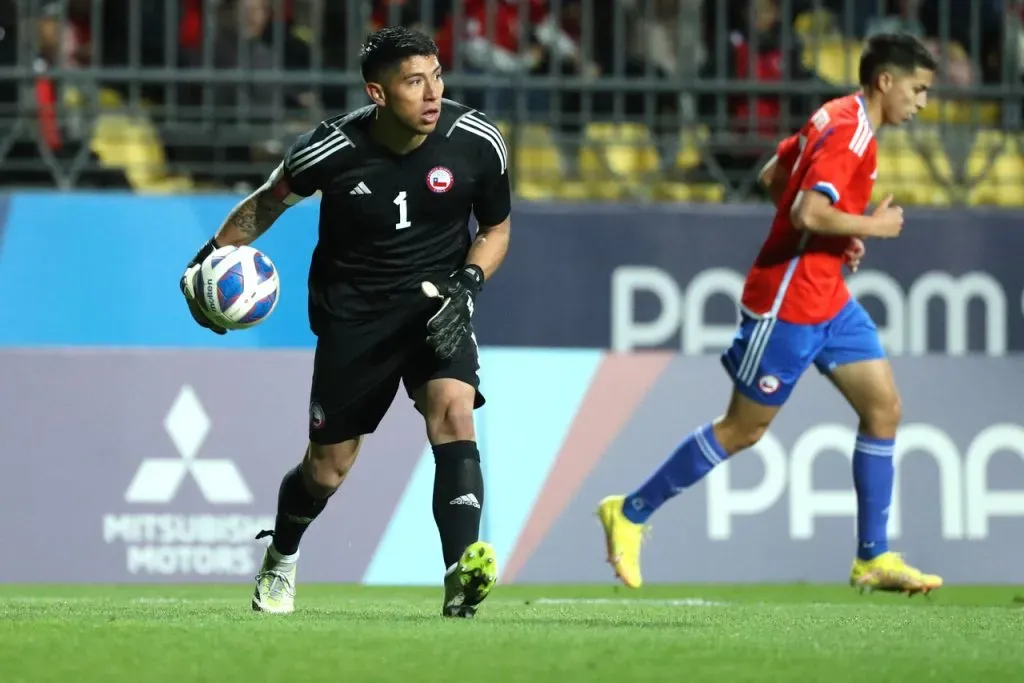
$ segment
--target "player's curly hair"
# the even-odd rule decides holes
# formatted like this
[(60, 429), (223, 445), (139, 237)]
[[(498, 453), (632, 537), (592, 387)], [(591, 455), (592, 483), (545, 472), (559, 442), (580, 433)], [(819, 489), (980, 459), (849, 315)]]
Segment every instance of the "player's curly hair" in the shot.
[(883, 70), (896, 69), (909, 73), (919, 68), (935, 71), (937, 67), (936, 60), (924, 45), (915, 36), (899, 33), (885, 33), (874, 35), (868, 39), (861, 55), (859, 66), (859, 81), (862, 86), (869, 87)]
[(433, 56), (438, 54), (438, 47), (433, 39), (421, 32), (400, 26), (394, 26), (381, 29), (369, 35), (362, 46), (360, 53), (360, 65), (363, 78), (365, 82), (377, 81), (383, 72), (395, 66), (411, 56)]

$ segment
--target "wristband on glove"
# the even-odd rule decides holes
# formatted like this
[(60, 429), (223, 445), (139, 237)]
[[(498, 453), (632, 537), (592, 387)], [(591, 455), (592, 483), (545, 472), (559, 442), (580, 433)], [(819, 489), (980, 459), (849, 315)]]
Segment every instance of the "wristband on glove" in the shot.
[(220, 247), (216, 243), (215, 238), (211, 237), (199, 250), (190, 262), (187, 267), (190, 267), (201, 263), (214, 251)]
[(454, 275), (471, 293), (475, 297), (482, 288), (485, 281), (484, 272), (480, 267), (474, 264), (467, 264), (461, 270), (457, 271)]

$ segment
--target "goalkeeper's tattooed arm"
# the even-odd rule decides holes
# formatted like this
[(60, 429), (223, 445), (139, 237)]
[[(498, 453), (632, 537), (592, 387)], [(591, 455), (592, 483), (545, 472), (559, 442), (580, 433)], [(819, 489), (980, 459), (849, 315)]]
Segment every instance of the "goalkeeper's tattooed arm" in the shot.
[(271, 227), (280, 215), (295, 202), (291, 200), (292, 196), (279, 167), (263, 185), (237, 205), (229, 214), (214, 237), (217, 247), (249, 245)]
[(489, 279), (501, 265), (508, 249), (510, 237), (510, 217), (495, 226), (481, 226), (467, 256), (466, 263), (476, 265), (483, 271), (485, 279)]

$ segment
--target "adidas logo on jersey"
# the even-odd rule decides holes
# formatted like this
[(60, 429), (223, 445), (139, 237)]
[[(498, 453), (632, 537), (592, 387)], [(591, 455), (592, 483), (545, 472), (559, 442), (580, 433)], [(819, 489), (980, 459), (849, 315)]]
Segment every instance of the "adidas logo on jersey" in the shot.
[(462, 495), (450, 501), (450, 505), (466, 505), (477, 508), (481, 507), (475, 495), (471, 493)]
[(371, 191), (362, 180), (357, 186), (350, 191), (349, 195), (367, 195), (371, 194)]

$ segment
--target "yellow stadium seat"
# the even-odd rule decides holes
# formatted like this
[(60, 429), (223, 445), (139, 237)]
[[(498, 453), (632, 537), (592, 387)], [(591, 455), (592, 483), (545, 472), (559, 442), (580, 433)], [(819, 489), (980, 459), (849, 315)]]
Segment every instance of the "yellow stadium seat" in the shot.
[(644, 176), (658, 172), (660, 166), (659, 157), (649, 130), (643, 124), (623, 123), (591, 123), (586, 127), (584, 144), (580, 151), (580, 173), (586, 178), (607, 178), (610, 174), (617, 177), (639, 180)]
[(614, 179), (603, 179), (585, 180), (567, 180), (556, 183), (554, 187), (557, 194), (557, 198), (566, 201), (620, 201), (629, 199), (627, 188), (622, 182)]
[(679, 147), (676, 158), (676, 167), (681, 170), (689, 170), (698, 167), (701, 162), (701, 153), (704, 144), (709, 137), (709, 133), (706, 126), (684, 129), (680, 132)]
[[(997, 104), (989, 102), (979, 102), (971, 100), (944, 100), (932, 96), (928, 105), (919, 115), (919, 121), (927, 123), (938, 123), (974, 125), (993, 125), (999, 120), (1000, 108)], [(947, 58), (952, 61), (965, 61), (970, 59), (967, 50), (959, 43), (954, 41), (946, 44)]]
[(168, 171), (163, 145), (155, 126), (147, 118), (119, 113), (105, 112), (98, 115), (89, 146), (103, 166), (122, 169), (133, 189), (143, 192), (160, 193), (182, 192), (192, 189), (192, 182), (188, 177), (171, 176)]
[(953, 175), (952, 167), (937, 131), (929, 129), (910, 130), (903, 128), (880, 131), (878, 137), (878, 174), (872, 200), (877, 201), (892, 193), (895, 203), (905, 205), (949, 205), (953, 199), (951, 190)]
[(540, 201), (554, 199), (557, 193), (553, 183), (563, 175), (562, 159), (556, 146), (552, 132), (545, 124), (523, 124), (515, 127), (506, 122), (498, 122), (497, 126), (505, 139), (512, 159), (511, 175), (514, 193), (527, 200)]
[[(101, 109), (116, 109), (125, 107), (125, 103), (120, 93), (110, 88), (100, 88), (96, 93), (95, 102)], [(80, 89), (71, 84), (63, 93), (62, 99), (65, 106), (72, 109), (76, 108), (80, 108), (90, 103), (87, 97)]]
[(597, 180), (585, 181), (587, 188), (588, 198), (592, 201), (607, 201), (614, 202), (625, 201), (631, 199), (628, 186), (619, 180), (613, 179), (605, 179), (603, 180)]
[(841, 40), (823, 40), (812, 46), (808, 46), (804, 49), (803, 58), (805, 65), (812, 69), (824, 80), (830, 83), (840, 85), (850, 85), (858, 82), (858, 67), (862, 47), (860, 43)]
[[(592, 125), (590, 135), (607, 145), (607, 149), (602, 148), (597, 154), (608, 152), (609, 166), (605, 166), (590, 156), (590, 173), (581, 173), (582, 179), (566, 180), (564, 164), (552, 130), (544, 124), (525, 124), (515, 127), (500, 122), (498, 125), (511, 149), (513, 164), (512, 180), (516, 194), (525, 200), (540, 201), (559, 199), (569, 201), (618, 201), (629, 198), (628, 184), (616, 175), (625, 176), (638, 169), (629, 167), (633, 160), (629, 157), (640, 148), (642, 154), (645, 131), (642, 127), (617, 127), (617, 137), (597, 124)], [(581, 164), (587, 163), (588, 156), (595, 153), (591, 145), (583, 145), (580, 152)], [(646, 142), (651, 143), (648, 135)]]
[(928, 105), (918, 114), (918, 120), (923, 123), (937, 123), (967, 125), (994, 125), (999, 121), (1001, 110), (998, 104), (980, 101), (960, 101), (944, 100), (934, 97), (929, 100)]
[(712, 183), (696, 183), (662, 182), (656, 184), (653, 189), (653, 198), (659, 201), (670, 202), (703, 203), (720, 203), (724, 200), (725, 192), (723, 185)]
[(516, 174), (513, 181), (514, 193), (521, 198), (530, 201), (544, 201), (556, 198), (557, 194), (557, 188), (553, 183), (534, 180), (528, 177), (522, 179)]
[(542, 124), (524, 124), (517, 127), (510, 135), (506, 134), (506, 141), (512, 148), (513, 169), (518, 177), (525, 181), (549, 182), (555, 178), (561, 177), (563, 173), (562, 160), (549, 127)]
[(1019, 208), (1024, 207), (1024, 199), (1020, 188), (1007, 185), (992, 185), (984, 184), (970, 190), (968, 194), (968, 204), (972, 206), (997, 206), (1007, 208)]
[(555, 184), (553, 188), (558, 199), (565, 201), (582, 202), (590, 199), (587, 183), (580, 181), (575, 180), (571, 181), (565, 181)]
[(835, 19), (831, 12), (824, 10), (811, 10), (800, 13), (796, 16), (793, 27), (796, 34), (798, 35), (806, 42), (812, 39), (817, 35), (826, 35), (835, 32)]
[(1002, 131), (980, 131), (977, 135), (967, 160), (968, 200), (969, 205), (993, 205), (1018, 208), (1024, 206), (1024, 160), (1019, 139), (1007, 136)]
[(191, 190), (195, 187), (189, 177), (169, 175), (163, 143), (156, 127), (146, 116), (126, 113), (126, 104), (120, 93), (110, 88), (100, 88), (91, 101), (79, 88), (71, 87), (64, 92), (63, 103), (71, 109), (86, 107), (92, 102), (98, 109), (90, 142), (90, 149), (98, 158), (101, 165), (108, 168), (117, 168), (123, 171), (132, 189), (142, 192), (161, 193), (173, 193)]

